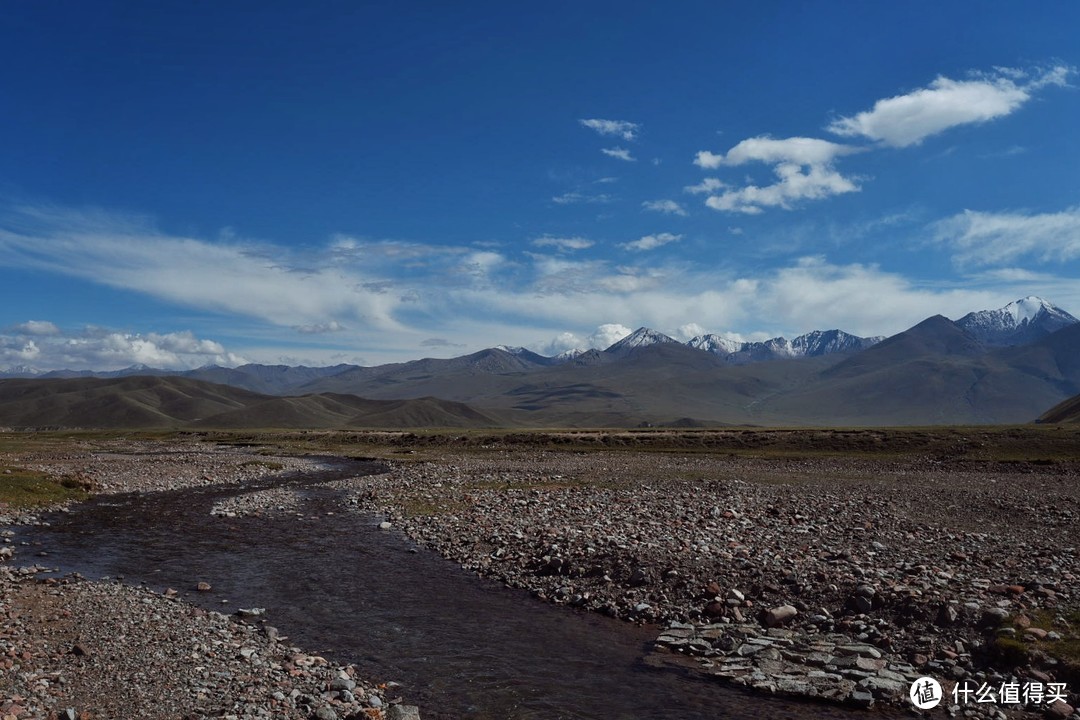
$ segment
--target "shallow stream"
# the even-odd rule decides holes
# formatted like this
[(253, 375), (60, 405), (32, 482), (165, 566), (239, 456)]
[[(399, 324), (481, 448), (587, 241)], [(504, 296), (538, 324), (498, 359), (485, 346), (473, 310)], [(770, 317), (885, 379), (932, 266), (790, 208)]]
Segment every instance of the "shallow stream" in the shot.
[[(92, 578), (121, 577), (129, 584), (144, 583), (156, 589), (177, 588), (191, 602), (226, 613), (242, 607), (267, 607), (266, 621), (304, 649), (340, 663), (354, 663), (371, 680), (400, 682), (406, 701), (420, 706), (425, 720), (701, 720), (721, 718), (867, 718), (867, 713), (851, 709), (764, 697), (683, 670), (656, 667), (645, 659), (657, 630), (539, 602), (529, 595), (474, 576), (394, 531), (379, 531), (376, 519), (344, 511), (343, 493), (316, 484), (378, 471), (376, 463), (333, 460), (323, 470), (272, 478), (253, 484), (134, 495), (104, 496), (49, 518), (51, 527), (23, 528), (16, 541), (31, 543), (22, 556), (45, 564)], [(293, 513), (267, 517), (223, 518), (209, 515), (214, 502), (256, 489), (283, 485), (295, 487), (307, 496), (302, 518)], [(213, 585), (209, 594), (191, 591), (200, 580)]]

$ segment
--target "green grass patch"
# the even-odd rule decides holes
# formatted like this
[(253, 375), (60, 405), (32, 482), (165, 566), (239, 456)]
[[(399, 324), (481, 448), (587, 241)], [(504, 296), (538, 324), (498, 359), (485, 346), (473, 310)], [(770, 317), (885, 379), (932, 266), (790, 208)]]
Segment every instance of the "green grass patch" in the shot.
[(438, 499), (424, 498), (406, 498), (400, 500), (402, 510), (407, 517), (431, 517), (439, 515), (456, 513), (466, 509), (467, 505), (459, 500), (443, 498)]
[(42, 473), (19, 468), (1, 468), (0, 473), (0, 502), (14, 508), (29, 508), (46, 506), (65, 501), (86, 499), (89, 495), (87, 491), (81, 487), (78, 481), (72, 478), (58, 478)]
[[(1017, 638), (1025, 639), (998, 638), (995, 642), (995, 650), (1001, 650), (1007, 653), (1015, 650), (1015, 646), (1022, 647), (1025, 655), (1036, 649), (1064, 664), (1070, 673), (1080, 676), (1080, 610), (1062, 612), (1046, 609), (1035, 609), (1024, 613), (1030, 621), (1030, 627), (1058, 633), (1062, 637), (1057, 641), (1029, 639), (1024, 636), (1025, 627), (1014, 618), (1010, 624), (1017, 630)], [(1057, 621), (1060, 616), (1064, 623)]]

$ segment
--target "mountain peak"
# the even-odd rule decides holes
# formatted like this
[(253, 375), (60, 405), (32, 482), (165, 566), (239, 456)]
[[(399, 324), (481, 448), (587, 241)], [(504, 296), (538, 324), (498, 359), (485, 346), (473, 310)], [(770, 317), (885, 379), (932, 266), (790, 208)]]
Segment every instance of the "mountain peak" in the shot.
[(664, 334), (646, 327), (640, 327), (631, 334), (608, 347), (604, 352), (614, 353), (623, 352), (638, 348), (665, 343), (675, 343), (679, 342)]
[(1051, 303), (1037, 296), (1027, 296), (1027, 297), (1014, 301), (1005, 306), (1002, 311), (1012, 316), (1016, 325), (1033, 320), (1041, 314), (1051, 312), (1058, 309)]
[(1044, 299), (1036, 296), (1028, 296), (1012, 302), (999, 309), (972, 312), (957, 320), (956, 324), (987, 345), (994, 346), (1026, 345), (1061, 329), (1080, 322), (1073, 316)]

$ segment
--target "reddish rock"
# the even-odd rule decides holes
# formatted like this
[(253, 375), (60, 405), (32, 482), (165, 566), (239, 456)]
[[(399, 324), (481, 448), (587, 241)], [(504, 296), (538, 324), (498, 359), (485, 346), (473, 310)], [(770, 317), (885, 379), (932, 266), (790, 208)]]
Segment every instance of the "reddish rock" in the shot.
[(714, 601), (707, 604), (704, 609), (705, 615), (711, 618), (723, 617), (726, 606), (724, 603), (718, 601)]
[(1057, 700), (1045, 710), (1046, 717), (1052, 720), (1066, 720), (1074, 711), (1073, 707), (1060, 700)]

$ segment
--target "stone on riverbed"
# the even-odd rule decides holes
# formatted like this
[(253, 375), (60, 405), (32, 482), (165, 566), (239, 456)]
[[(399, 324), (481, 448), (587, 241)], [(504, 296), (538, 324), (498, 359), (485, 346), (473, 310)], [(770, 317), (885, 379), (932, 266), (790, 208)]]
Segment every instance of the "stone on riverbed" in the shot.
[(770, 609), (765, 616), (765, 622), (767, 626), (771, 628), (779, 626), (797, 615), (798, 611), (794, 606), (788, 605), (783, 605)]

